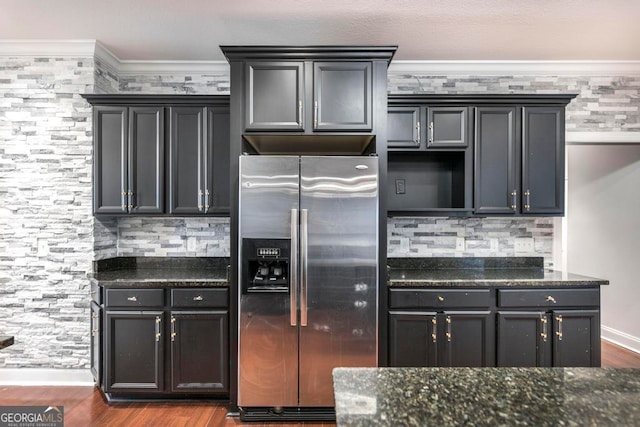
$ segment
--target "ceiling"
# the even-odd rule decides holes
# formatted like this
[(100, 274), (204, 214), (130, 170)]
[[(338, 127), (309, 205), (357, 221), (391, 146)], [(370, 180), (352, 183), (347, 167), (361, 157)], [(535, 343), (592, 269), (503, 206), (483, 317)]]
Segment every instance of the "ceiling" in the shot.
[(225, 59), (217, 46), (262, 44), (285, 45), (360, 44), (371, 45), (399, 45), (395, 60), (612, 60), (629, 61), (640, 60), (640, 0), (286, 0), (46, 0), (2, 0), (0, 4), (0, 39), (97, 39), (121, 60), (206, 61)]

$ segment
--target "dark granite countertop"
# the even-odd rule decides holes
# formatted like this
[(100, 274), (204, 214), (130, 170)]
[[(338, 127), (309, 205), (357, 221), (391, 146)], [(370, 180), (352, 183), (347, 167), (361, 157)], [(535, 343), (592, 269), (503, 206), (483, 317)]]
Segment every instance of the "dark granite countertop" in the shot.
[(225, 287), (229, 285), (228, 274), (229, 258), (187, 258), (155, 257), (120, 257), (94, 262), (94, 273), (89, 274), (89, 279), (103, 287), (212, 287)]
[(589, 425), (634, 426), (640, 425), (640, 369), (566, 368), (335, 368), (333, 374), (337, 421), (337, 426), (454, 426), (463, 425), (484, 426), (507, 425), (546, 426), (584, 426)]
[(0, 335), (0, 349), (3, 349), (10, 346), (14, 344), (14, 337), (12, 336), (8, 336)]
[(543, 269), (543, 259), (535, 257), (521, 258), (388, 258), (388, 285), (392, 287), (450, 287), (493, 286), (507, 287), (518, 286), (538, 286), (542, 287), (559, 286), (591, 286), (608, 285), (610, 281), (559, 271)]

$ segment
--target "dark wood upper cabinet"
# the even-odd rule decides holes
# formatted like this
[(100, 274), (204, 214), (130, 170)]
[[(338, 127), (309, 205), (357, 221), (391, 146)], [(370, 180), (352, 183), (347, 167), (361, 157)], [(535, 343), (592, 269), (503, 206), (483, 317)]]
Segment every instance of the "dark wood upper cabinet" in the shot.
[(306, 133), (318, 131), (336, 132), (353, 131), (368, 132), (372, 130), (372, 62), (361, 62), (337, 61), (331, 62), (309, 61), (247, 61), (245, 65), (245, 71), (244, 130), (250, 132), (297, 132)]
[(523, 213), (538, 214), (562, 214), (564, 210), (564, 169), (565, 159), (564, 122), (564, 107), (523, 107), (522, 112), (523, 123), (522, 136), (522, 169), (521, 204)]
[(87, 94), (82, 96), (93, 105), (94, 133), (94, 214), (179, 215), (230, 215), (230, 117), (228, 96), (202, 95), (119, 95)]
[(447, 107), (433, 106), (427, 108), (427, 148), (464, 148), (468, 146), (467, 125), (468, 107)]
[(313, 131), (358, 131), (367, 132), (372, 130), (372, 62), (313, 62), (313, 103)]
[(304, 120), (303, 116), (305, 99), (304, 88), (304, 62), (265, 62), (246, 62), (246, 72), (245, 129), (249, 131), (304, 131)]
[(94, 214), (121, 214), (125, 213), (146, 214), (160, 214), (164, 212), (164, 108), (157, 106), (102, 106), (94, 108), (94, 151), (95, 155), (94, 166)]
[(422, 142), (424, 139), (421, 134), (421, 121), (420, 116), (421, 108), (418, 106), (389, 106), (387, 116), (387, 127), (388, 131), (387, 138), (387, 142), (389, 149), (409, 149), (413, 150), (421, 148), (424, 148)]
[(182, 214), (229, 214), (229, 107), (170, 107), (170, 172), (169, 213), (177, 215)]
[(517, 141), (516, 137), (518, 130), (517, 107), (476, 107), (475, 112), (475, 193), (474, 207), (477, 214), (513, 214), (517, 212), (518, 205), (517, 168)]

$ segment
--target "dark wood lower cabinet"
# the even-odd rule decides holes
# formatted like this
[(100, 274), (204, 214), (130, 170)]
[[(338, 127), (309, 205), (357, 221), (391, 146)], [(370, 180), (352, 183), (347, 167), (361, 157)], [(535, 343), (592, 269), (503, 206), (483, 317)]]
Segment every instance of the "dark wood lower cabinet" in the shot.
[(442, 361), (438, 366), (461, 367), (480, 367), (495, 366), (494, 345), (495, 340), (494, 335), (495, 326), (493, 321), (494, 315), (489, 311), (446, 311), (440, 316), (444, 321), (444, 343), (442, 355)]
[(228, 391), (228, 361), (227, 352), (220, 349), (228, 349), (227, 326), (228, 311), (189, 311), (182, 312), (172, 311), (171, 316), (171, 392), (195, 392), (199, 393), (222, 392)]
[(162, 336), (164, 311), (106, 311), (105, 369), (105, 392), (138, 391), (161, 391), (163, 387), (163, 364), (164, 348)]
[(600, 322), (599, 310), (554, 310), (550, 311), (510, 312), (498, 312), (498, 366), (528, 367), (532, 366), (581, 367), (600, 366)]
[(404, 367), (432, 367), (439, 366), (462, 367), (472, 367), (495, 366), (495, 360), (493, 347), (494, 337), (493, 315), (488, 311), (449, 311), (441, 313), (431, 312), (410, 312), (392, 311), (389, 315), (389, 360), (391, 366)]
[(392, 311), (389, 315), (389, 360), (390, 366), (403, 367), (437, 366), (438, 343), (437, 338), (437, 321), (436, 312), (408, 312)]
[(102, 308), (94, 301), (92, 301), (90, 307), (91, 314), (90, 329), (90, 370), (96, 384), (101, 385), (102, 377), (101, 359), (102, 343)]
[(601, 362), (600, 317), (599, 310), (558, 310), (551, 313), (554, 331), (553, 336), (553, 366), (568, 367), (585, 367), (600, 366)]
[(574, 288), (561, 287), (551, 288), (481, 288), (467, 289), (435, 288), (391, 289), (389, 299), (389, 329), (388, 336), (389, 366), (404, 367), (436, 366), (447, 367), (599, 367), (601, 363), (599, 289), (594, 287)]
[[(228, 291), (224, 288), (190, 288), (160, 289), (138, 288), (107, 288), (104, 310), (96, 303), (91, 304), (92, 352), (91, 367), (96, 383), (109, 397), (121, 400), (132, 398), (182, 398), (186, 397), (229, 398), (229, 370)], [(104, 318), (104, 328), (100, 331), (100, 318)], [(100, 380), (100, 366), (104, 366), (104, 374)]]

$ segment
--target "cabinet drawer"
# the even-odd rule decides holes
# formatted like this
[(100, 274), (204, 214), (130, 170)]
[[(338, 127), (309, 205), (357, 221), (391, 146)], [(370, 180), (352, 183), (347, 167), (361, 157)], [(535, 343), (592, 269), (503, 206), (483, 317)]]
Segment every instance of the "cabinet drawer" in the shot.
[(454, 308), (489, 307), (491, 304), (490, 289), (390, 289), (390, 308)]
[(111, 307), (164, 307), (164, 289), (106, 289), (106, 306)]
[(599, 289), (517, 289), (498, 289), (498, 307), (570, 307), (599, 306), (600, 302), (600, 296)]
[(217, 289), (171, 289), (171, 306), (179, 308), (194, 308), (201, 307), (205, 308), (228, 307), (228, 289), (224, 288)]

